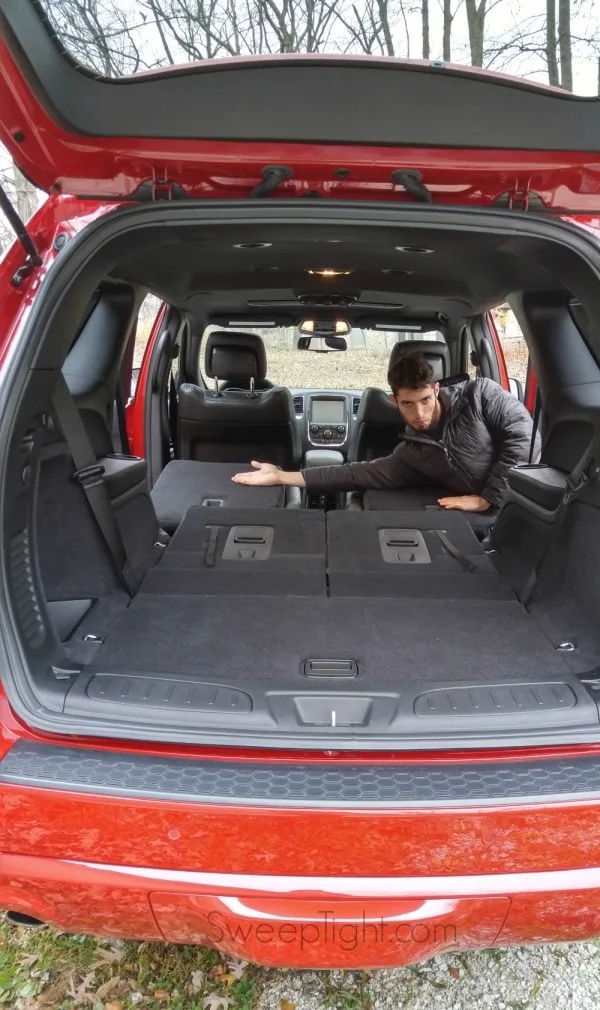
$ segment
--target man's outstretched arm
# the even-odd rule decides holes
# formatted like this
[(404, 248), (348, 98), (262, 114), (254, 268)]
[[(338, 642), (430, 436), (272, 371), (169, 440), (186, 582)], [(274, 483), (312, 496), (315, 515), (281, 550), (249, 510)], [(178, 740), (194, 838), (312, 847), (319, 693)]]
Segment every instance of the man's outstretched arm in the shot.
[(292, 472), (280, 470), (272, 464), (252, 461), (253, 471), (238, 473), (232, 478), (235, 483), (259, 486), (283, 485), (301, 487), (306, 487), (311, 494), (349, 492), (355, 490), (385, 490), (403, 487), (417, 482), (416, 471), (402, 459), (402, 449), (400, 445), (393, 454), (373, 461), (307, 468), (301, 471)]

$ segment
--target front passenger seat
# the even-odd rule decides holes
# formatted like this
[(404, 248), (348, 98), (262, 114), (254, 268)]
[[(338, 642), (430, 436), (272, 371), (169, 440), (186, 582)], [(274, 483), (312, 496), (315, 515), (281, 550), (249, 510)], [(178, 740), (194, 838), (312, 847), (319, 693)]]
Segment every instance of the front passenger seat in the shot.
[[(260, 390), (253, 388), (256, 382), (264, 378), (265, 359), (263, 342), (253, 335), (217, 331), (208, 337), (205, 354), (205, 375), (216, 382), (215, 389), (210, 390), (188, 383), (181, 384), (179, 391), (179, 442), (181, 459), (247, 464), (252, 458), (270, 462), (287, 469), (297, 468), (301, 459), (302, 448), (290, 390), (282, 387)], [(245, 382), (249, 388), (226, 388)]]
[[(351, 443), (348, 456), (350, 461), (365, 461), (380, 458), (391, 454), (398, 444), (399, 436), (405, 431), (405, 424), (396, 406), (390, 399), (390, 394), (374, 387), (369, 387), (364, 391), (354, 423)], [(420, 353), (427, 359), (434, 371), (435, 381), (441, 381), (448, 377), (450, 372), (450, 359), (449, 350), (446, 344), (438, 341), (402, 341), (395, 344), (391, 351), (388, 369), (402, 356), (409, 353)]]

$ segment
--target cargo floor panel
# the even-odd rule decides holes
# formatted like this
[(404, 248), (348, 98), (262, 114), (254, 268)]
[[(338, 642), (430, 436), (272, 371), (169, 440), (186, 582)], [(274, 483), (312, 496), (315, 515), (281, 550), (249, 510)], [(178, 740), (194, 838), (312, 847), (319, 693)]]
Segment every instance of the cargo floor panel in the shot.
[(140, 594), (131, 604), (97, 654), (94, 664), (95, 671), (133, 671), (173, 675), (242, 686), (249, 678), (288, 685), (305, 683), (300, 667), (310, 659), (352, 660), (358, 664), (365, 684), (395, 685), (402, 681), (504, 681), (516, 678), (548, 678), (569, 671), (563, 657), (517, 601), (459, 601), (315, 598), (176, 596)]

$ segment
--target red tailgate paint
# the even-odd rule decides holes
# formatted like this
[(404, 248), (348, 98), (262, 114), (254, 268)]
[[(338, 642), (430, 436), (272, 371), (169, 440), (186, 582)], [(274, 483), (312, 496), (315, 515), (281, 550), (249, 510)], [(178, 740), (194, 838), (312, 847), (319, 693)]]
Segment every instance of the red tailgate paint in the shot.
[[(470, 206), (490, 206), (500, 195), (512, 191), (537, 193), (547, 207), (584, 213), (596, 211), (600, 203), (600, 169), (597, 154), (586, 152), (457, 149), (258, 142), (224, 142), (205, 140), (146, 138), (103, 138), (71, 133), (52, 119), (26, 83), (5, 42), (0, 39), (0, 104), (3, 108), (0, 138), (23, 171), (48, 191), (59, 191), (98, 198), (130, 197), (144, 180), (165, 178), (182, 186), (189, 196), (199, 198), (246, 198), (259, 180), (264, 165), (285, 164), (292, 168), (296, 177), (278, 188), (275, 198), (304, 196), (309, 191), (337, 199), (411, 201), (410, 196), (390, 182), (390, 173), (400, 167), (424, 170), (424, 182), (432, 191), (434, 203)], [(350, 171), (351, 179), (337, 180), (333, 172), (341, 167)]]

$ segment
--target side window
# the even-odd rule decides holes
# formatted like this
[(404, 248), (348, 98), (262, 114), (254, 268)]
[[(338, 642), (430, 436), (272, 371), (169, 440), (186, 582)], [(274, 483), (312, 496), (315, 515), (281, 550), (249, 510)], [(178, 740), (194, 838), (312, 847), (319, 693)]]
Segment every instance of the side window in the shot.
[(526, 342), (516, 317), (508, 305), (503, 305), (492, 311), (492, 314), (504, 356), (509, 378), (517, 380), (521, 385), (522, 389), (525, 389), (529, 357), (529, 353)]
[(480, 370), (473, 362), (473, 357), (476, 353), (473, 341), (471, 336), (469, 336), (467, 342), (467, 371), (471, 379), (475, 379), (481, 376)]
[(133, 352), (130, 397), (134, 396), (141, 364), (155, 320), (161, 305), (160, 299), (149, 293), (142, 302), (138, 315), (135, 334), (135, 342)]

